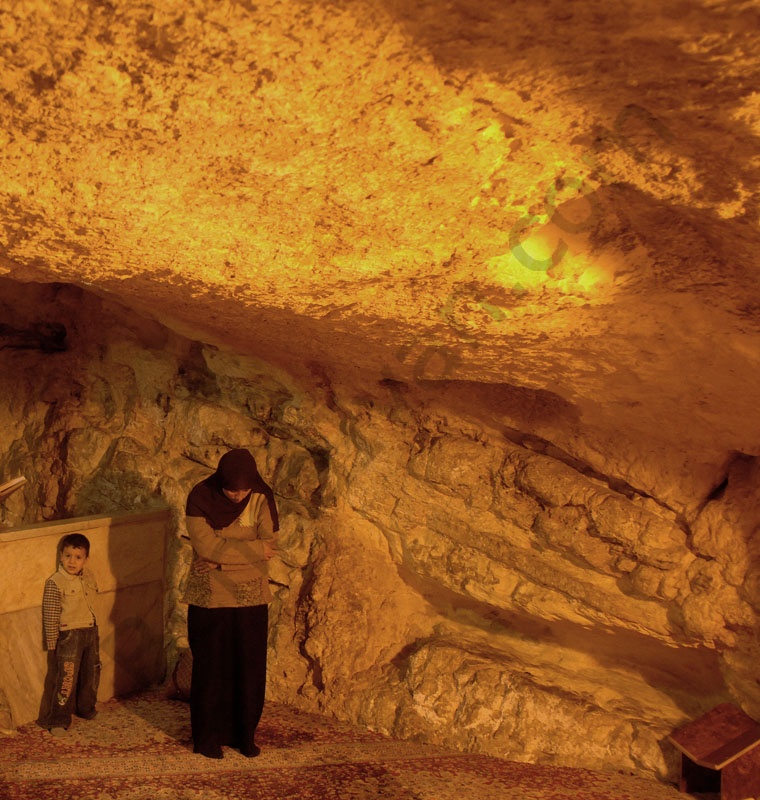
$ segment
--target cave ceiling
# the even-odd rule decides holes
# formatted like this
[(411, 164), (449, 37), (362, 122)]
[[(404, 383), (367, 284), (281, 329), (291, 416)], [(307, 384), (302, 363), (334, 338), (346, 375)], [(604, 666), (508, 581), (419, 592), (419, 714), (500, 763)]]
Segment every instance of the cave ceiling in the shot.
[(756, 2), (454, 0), (319, 2), (185, 0), (181, 2), (30, 2), (5, 2), (0, 13), (0, 193), (0, 276), (19, 282), (64, 282), (107, 296), (199, 340), (308, 373), (317, 365), (338, 380), (390, 379), (434, 383), (466, 405), (468, 392), (535, 392), (602, 441), (616, 432), (648, 437), (650, 447), (679, 450), (685, 466), (760, 453), (760, 288), (758, 284), (758, 180), (760, 176), (760, 10)]

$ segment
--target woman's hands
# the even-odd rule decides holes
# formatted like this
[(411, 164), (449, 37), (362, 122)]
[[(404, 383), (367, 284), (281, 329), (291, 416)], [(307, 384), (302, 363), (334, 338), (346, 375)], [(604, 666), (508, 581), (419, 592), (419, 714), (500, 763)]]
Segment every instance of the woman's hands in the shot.
[(206, 574), (218, 568), (218, 563), (199, 557), (194, 560), (192, 565), (193, 571), (201, 575)]
[[(192, 570), (201, 576), (219, 568), (220, 565), (216, 562), (200, 557), (196, 557), (192, 565)], [(263, 550), (262, 556), (267, 562), (276, 555), (276, 549), (269, 540), (261, 539)]]

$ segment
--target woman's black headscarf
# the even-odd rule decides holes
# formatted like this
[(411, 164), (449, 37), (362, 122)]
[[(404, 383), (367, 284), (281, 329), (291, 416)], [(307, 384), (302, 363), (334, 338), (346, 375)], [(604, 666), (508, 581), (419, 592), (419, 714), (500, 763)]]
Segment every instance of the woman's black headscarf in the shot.
[(226, 497), (222, 490), (248, 490), (265, 495), (272, 520), (274, 532), (279, 529), (279, 520), (273, 491), (263, 480), (258, 471), (255, 460), (247, 449), (233, 449), (224, 454), (220, 459), (216, 472), (196, 485), (189, 494), (186, 506), (186, 516), (204, 517), (211, 527), (217, 530), (223, 529), (233, 523), (244, 510), (249, 500), (248, 496), (238, 504)]

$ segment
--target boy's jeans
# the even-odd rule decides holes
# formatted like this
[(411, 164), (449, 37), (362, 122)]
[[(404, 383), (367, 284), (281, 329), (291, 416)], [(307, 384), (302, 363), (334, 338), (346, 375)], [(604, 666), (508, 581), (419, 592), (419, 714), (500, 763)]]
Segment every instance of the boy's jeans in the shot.
[(48, 653), (48, 671), (38, 724), (49, 729), (56, 727), (69, 728), (72, 714), (91, 719), (95, 714), (95, 707), (100, 676), (99, 642), (97, 625), (93, 627), (61, 631), (55, 650)]

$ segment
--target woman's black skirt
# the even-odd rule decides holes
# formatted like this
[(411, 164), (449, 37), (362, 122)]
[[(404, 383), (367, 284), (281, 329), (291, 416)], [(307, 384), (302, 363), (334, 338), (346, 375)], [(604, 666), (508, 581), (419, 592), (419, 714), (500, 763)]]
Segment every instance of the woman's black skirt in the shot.
[(262, 713), (265, 695), (268, 627), (268, 606), (264, 604), (251, 607), (207, 608), (190, 605), (188, 611), (188, 636), (193, 658), (190, 699), (192, 733), (195, 752), (218, 758), (222, 756), (221, 746), (230, 746), (249, 756), (257, 754), (254, 735)]

